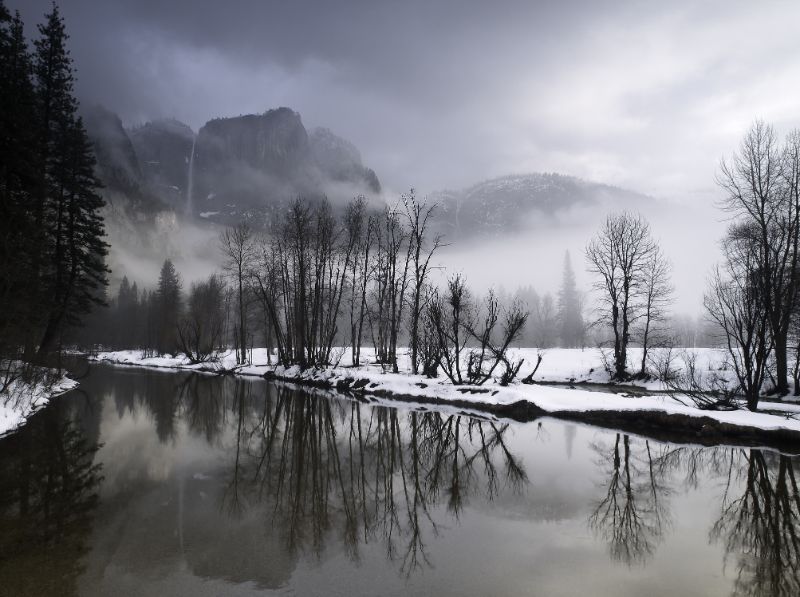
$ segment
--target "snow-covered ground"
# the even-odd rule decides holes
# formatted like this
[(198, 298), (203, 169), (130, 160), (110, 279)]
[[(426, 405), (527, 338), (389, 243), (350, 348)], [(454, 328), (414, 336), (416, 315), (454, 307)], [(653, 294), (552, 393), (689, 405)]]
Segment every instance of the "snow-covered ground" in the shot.
[[(595, 348), (579, 349), (560, 349), (513, 348), (508, 353), (512, 361), (524, 360), (518, 378), (523, 378), (533, 371), (539, 355), (543, 358), (533, 379), (539, 382), (608, 384), (610, 374), (605, 370), (603, 351)], [(102, 352), (93, 357), (97, 360), (144, 366), (201, 370), (219, 370), (236, 368), (240, 374), (263, 375), (268, 363), (267, 351), (263, 348), (254, 348), (250, 356), (251, 365), (237, 368), (234, 351), (228, 351), (218, 354), (214, 361), (193, 365), (183, 356), (172, 357), (168, 356), (143, 358), (141, 351), (133, 350)], [(711, 372), (725, 373), (725, 352), (717, 349), (700, 348), (696, 349), (652, 349), (648, 358), (648, 368), (653, 369), (658, 362), (662, 362), (671, 356), (673, 368), (681, 368), (684, 354), (696, 354), (698, 369)], [(333, 351), (333, 358), (339, 367), (352, 368), (351, 349), (339, 348)], [(639, 369), (642, 354), (640, 348), (629, 348), (629, 370), (634, 371)], [(399, 351), (398, 364), (401, 373), (410, 373), (410, 357), (408, 351), (404, 349)], [(633, 382), (629, 384), (657, 391), (664, 390), (664, 384), (657, 380)], [(362, 350), (362, 362), (374, 360), (372, 349), (366, 348)], [(370, 364), (367, 369), (380, 368)], [(495, 371), (499, 378), (501, 366)]]
[[(656, 392), (642, 395), (583, 388), (580, 383), (608, 383), (609, 376), (604, 367), (601, 351), (594, 349), (553, 349), (544, 351), (542, 362), (533, 380), (541, 382), (564, 382), (576, 384), (572, 387), (545, 385), (526, 385), (516, 381), (506, 388), (491, 380), (481, 387), (453, 386), (442, 376), (434, 380), (409, 374), (409, 356), (404, 352), (400, 360), (401, 373), (393, 374), (374, 364), (351, 368), (349, 351), (341, 350), (341, 359), (338, 367), (322, 370), (306, 370), (269, 366), (265, 349), (253, 349), (252, 364), (237, 368), (233, 352), (222, 353), (215, 362), (191, 365), (184, 357), (142, 358), (140, 351), (124, 351), (100, 353), (94, 358), (99, 361), (129, 365), (210, 371), (235, 370), (237, 374), (261, 376), (270, 372), (283, 379), (322, 384), (382, 396), (430, 400), (496, 408), (526, 401), (551, 414), (582, 413), (593, 411), (644, 411), (696, 417), (709, 417), (723, 423), (744, 427), (769, 430), (782, 429), (800, 433), (800, 419), (794, 418), (800, 411), (797, 405), (761, 403), (764, 412), (754, 413), (745, 410), (722, 412), (701, 411), (693, 406), (689, 400), (658, 392), (664, 389), (659, 381), (641, 384)], [(693, 349), (699, 370), (724, 373), (724, 353), (713, 349)], [(513, 357), (526, 359), (517, 380), (529, 374), (537, 363), (537, 349), (515, 349)], [(641, 358), (641, 353), (633, 349), (631, 363)], [(361, 358), (371, 356), (371, 351), (364, 351)], [(677, 358), (674, 366), (679, 367), (681, 360)]]
[(56, 378), (53, 372), (48, 372), (42, 375), (42, 379), (33, 383), (26, 383), (19, 379), (12, 381), (7, 387), (5, 392), (0, 393), (0, 437), (22, 426), (33, 413), (47, 404), (49, 400), (76, 387), (78, 382), (69, 378), (65, 375)]

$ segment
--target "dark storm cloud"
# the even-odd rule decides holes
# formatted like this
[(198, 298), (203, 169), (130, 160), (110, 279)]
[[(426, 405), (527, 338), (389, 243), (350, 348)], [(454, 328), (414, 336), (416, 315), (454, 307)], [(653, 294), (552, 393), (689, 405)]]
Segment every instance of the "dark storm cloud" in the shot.
[[(79, 92), (84, 101), (99, 102), (118, 112), (128, 124), (170, 115), (198, 127), (211, 117), (261, 111), (284, 104), (300, 111), (307, 125), (325, 125), (353, 141), (391, 189), (458, 187), (491, 175), (537, 170), (558, 171), (630, 187), (657, 195), (680, 198), (713, 191), (713, 176), (720, 154), (731, 150), (751, 120), (760, 115), (785, 129), (798, 123), (794, 98), (800, 90), (800, 43), (793, 29), (799, 12), (794, 4), (610, 2), (388, 2), (366, 1), (334, 2), (218, 2), (115, 0), (99, 1), (63, 0), (62, 5), (79, 74)], [(49, 5), (43, 0), (27, 0), (19, 6), (30, 30)]]

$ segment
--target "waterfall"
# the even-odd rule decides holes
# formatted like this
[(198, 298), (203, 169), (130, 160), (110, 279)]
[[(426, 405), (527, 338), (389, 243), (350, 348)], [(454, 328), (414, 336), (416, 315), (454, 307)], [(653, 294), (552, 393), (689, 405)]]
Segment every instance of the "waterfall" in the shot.
[(196, 138), (196, 134), (193, 138), (193, 142), (189, 159), (188, 171), (187, 192), (186, 211), (188, 215), (193, 215), (193, 173)]

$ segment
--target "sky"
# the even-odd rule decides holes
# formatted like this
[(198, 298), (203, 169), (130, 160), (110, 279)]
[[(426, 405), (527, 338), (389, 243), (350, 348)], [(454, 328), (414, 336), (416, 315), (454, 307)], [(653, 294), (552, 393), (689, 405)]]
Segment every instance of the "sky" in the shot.
[[(430, 190), (464, 187), (485, 178), (511, 173), (552, 170), (680, 201), (708, 201), (716, 192), (714, 177), (720, 158), (732, 151), (754, 118), (763, 118), (784, 132), (798, 125), (797, 98), (800, 94), (800, 2), (604, 2), (475, 2), (468, 0), (382, 2), (378, 0), (308, 1), (60, 0), (78, 73), (77, 92), (83, 101), (100, 103), (120, 114), (126, 125), (172, 116), (198, 128), (212, 117), (261, 112), (282, 105), (298, 110), (307, 126), (325, 126), (354, 142), (388, 188)], [(6, 0), (11, 8), (19, 8), (30, 31), (49, 7), (47, 0)]]
[[(637, 191), (655, 198), (656, 210), (642, 209), (673, 262), (678, 310), (699, 314), (708, 275), (719, 256), (718, 244), (727, 224), (718, 207), (722, 194), (714, 180), (722, 158), (732, 153), (755, 118), (772, 123), (781, 135), (800, 125), (800, 64), (800, 2), (689, 1), (578, 1), (354, 0), (324, 1), (60, 0), (78, 76), (76, 91), (83, 102), (101, 104), (118, 113), (128, 126), (163, 117), (174, 117), (197, 129), (213, 117), (258, 113), (284, 105), (299, 111), (307, 128), (324, 125), (355, 144), (390, 196), (414, 186), (419, 197), (437, 190), (463, 188), (490, 177), (533, 172), (558, 172)], [(505, 240), (488, 253), (484, 246), (469, 247), (453, 260), (471, 279), (513, 287), (519, 284), (519, 254), (532, 255), (525, 282), (546, 290), (557, 289), (564, 250), (571, 249), (580, 284), (591, 284), (581, 263), (583, 248), (606, 214), (597, 212), (568, 229)], [(50, 6), (48, 0), (5, 0), (11, 8), (19, 8), (30, 33)]]

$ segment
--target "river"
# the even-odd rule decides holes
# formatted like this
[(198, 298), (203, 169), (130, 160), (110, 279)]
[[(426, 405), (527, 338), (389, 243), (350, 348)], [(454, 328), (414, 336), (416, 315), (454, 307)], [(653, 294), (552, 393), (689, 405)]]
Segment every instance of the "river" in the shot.
[(336, 394), (255, 379), (93, 366), (79, 388), (54, 400), (18, 432), (0, 441), (0, 595), (234, 595), (589, 595), (593, 596), (800, 595), (800, 493), (796, 484), (798, 459), (767, 450), (667, 444), (610, 430), (546, 419), (523, 424), (471, 417), (449, 409), (412, 410), (355, 401)]

